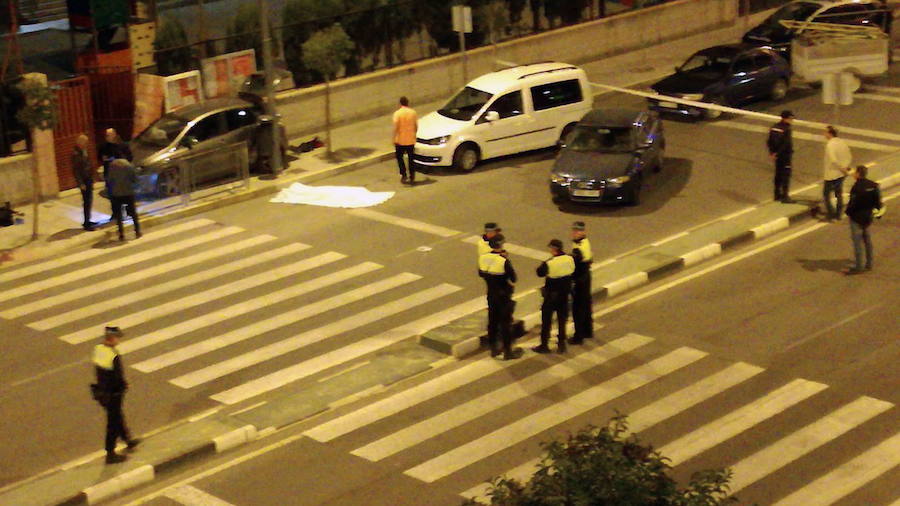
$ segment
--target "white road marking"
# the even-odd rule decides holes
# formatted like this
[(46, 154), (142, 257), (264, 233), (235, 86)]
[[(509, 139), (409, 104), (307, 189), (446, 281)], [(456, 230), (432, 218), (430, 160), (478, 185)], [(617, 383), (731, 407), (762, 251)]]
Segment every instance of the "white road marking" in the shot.
[(900, 97), (889, 96), (876, 94), (866, 93), (856, 93), (852, 95), (855, 98), (860, 98), (870, 100), (889, 102), (896, 103), (900, 103)]
[(891, 403), (867, 397), (861, 397), (810, 424), (731, 466), (734, 475), (729, 484), (730, 492), (734, 494), (770, 474), (821, 446), (839, 437), (845, 433), (893, 407)]
[[(402, 327), (373, 338), (369, 338), (333, 351), (274, 372), (245, 383), (231, 389), (212, 396), (213, 399), (228, 404), (233, 404), (294, 382), (344, 362), (360, 357), (411, 336), (408, 330)], [(402, 307), (406, 309), (432, 301), (458, 291), (460, 287), (448, 284), (441, 284), (393, 303), (395, 308)]]
[(676, 234), (667, 237), (652, 243), (650, 245), (655, 247), (680, 238), (689, 235), (688, 231), (683, 231)]
[[(382, 319), (394, 315), (444, 296), (451, 291), (455, 291), (456, 287), (445, 283), (354, 315), (247, 354), (242, 357), (238, 357), (239, 365), (246, 363), (258, 363), (260, 358), (266, 359), (284, 354)], [(280, 387), (290, 382), (299, 372), (294, 368), (289, 368), (243, 384), (209, 397), (225, 404), (233, 404)]]
[[(42, 261), (38, 263), (11, 269), (0, 274), (0, 283), (14, 280), (51, 269), (55, 269), (109, 254), (118, 255), (145, 243), (141, 241), (133, 241), (112, 249), (102, 249), (94, 248), (79, 252), (68, 254), (64, 257)], [(212, 224), (213, 220), (203, 219), (197, 219), (162, 229), (158, 231), (150, 231), (144, 235), (144, 241), (160, 239), (186, 231), (195, 229)]]
[[(173, 301), (125, 315), (116, 316), (116, 323), (123, 328), (130, 328), (157, 318), (192, 308), (196, 306), (215, 301), (228, 296), (318, 267), (345, 258), (341, 253), (330, 252), (270, 270), (217, 287), (190, 295)], [(88, 341), (97, 337), (97, 328), (89, 327), (71, 333), (61, 337), (63, 341), (74, 344)], [(118, 348), (121, 353), (126, 353), (141, 348), (140, 341), (136, 335), (121, 342)], [(285, 246), (289, 248), (294, 246)]]
[[(22, 317), (31, 313), (46, 309), (79, 299), (105, 293), (110, 290), (136, 282), (151, 279), (156, 276), (229, 254), (228, 248), (217, 248), (185, 256), (178, 255), (172, 259), (161, 263), (157, 263), (140, 270), (94, 283), (80, 285), (66, 292), (56, 295), (44, 297), (31, 303), (20, 304), (13, 308), (0, 313), (0, 317), (9, 319)], [(244, 229), (237, 227), (228, 227), (204, 236), (204, 240), (196, 245), (210, 242), (239, 233)], [(238, 244), (249, 242), (253, 245), (262, 242), (255, 237)]]
[[(629, 432), (638, 433), (680, 413), (720, 393), (761, 373), (765, 369), (742, 362), (738, 362), (672, 394), (659, 399), (635, 411), (628, 415)], [(524, 481), (529, 480), (540, 460), (539, 456), (504, 473), (505, 476)], [(462, 493), (465, 498), (479, 497), (485, 494), (490, 487), (490, 483), (483, 483)]]
[(479, 438), (405, 471), (405, 474), (429, 483), (447, 476), (469, 465), (510, 447), (572, 418), (611, 401), (704, 358), (708, 353), (686, 347), (682, 347), (607, 381), (594, 386), (565, 400), (534, 413)]
[[(731, 120), (729, 121), (721, 121), (710, 123), (709, 124), (714, 126), (741, 130), (759, 133), (767, 133), (770, 128), (760, 125), (754, 125)], [(844, 138), (848, 145), (858, 148), (884, 152), (895, 152), (900, 150), (900, 146), (894, 145), (893, 146), (865, 141)], [(793, 135), (794, 139), (799, 139), (822, 143), (825, 142), (824, 136), (794, 130)], [(846, 128), (841, 128), (842, 131), (849, 133)]]
[[(548, 251), (543, 251), (506, 242), (504, 244), (504, 248), (509, 253), (541, 261), (546, 260), (552, 256)], [(471, 244), (476, 244), (482, 241), (481, 236), (473, 235), (466, 238), (462, 241)]]
[(200, 235), (196, 235), (180, 241), (163, 245), (128, 256), (117, 256), (109, 261), (94, 265), (15, 288), (4, 290), (0, 295), (0, 302), (39, 292), (44, 290), (80, 280), (99, 274), (111, 272), (117, 269), (130, 266), (140, 262), (174, 254), (179, 251), (184, 250), (211, 240), (209, 236), (215, 238), (220, 231), (215, 231)]
[(859, 488), (900, 464), (900, 432), (872, 448), (777, 502), (772, 506), (823, 506), (833, 504)]
[[(258, 336), (331, 310), (366, 298), (381, 291), (395, 287), (399, 281), (395, 277), (384, 280), (301, 306), (235, 329), (220, 335), (193, 343), (135, 364), (135, 369), (145, 372), (152, 372)], [(360, 275), (379, 269), (380, 265), (369, 262), (310, 280), (270, 294), (266, 294), (198, 317), (154, 333), (144, 336), (143, 346), (174, 338), (192, 331), (238, 316), (245, 315), (262, 308), (351, 279)]]
[(900, 87), (879, 86), (875, 85), (865, 84), (863, 88), (865, 90), (870, 90), (882, 92), (893, 93), (900, 93)]
[(786, 352), (809, 341), (827, 333), (834, 329), (852, 321), (872, 311), (881, 307), (881, 305), (877, 305), (856, 313), (845, 318), (798, 341), (794, 342), (782, 350), (782, 352)]
[(748, 404), (743, 406), (667, 444), (658, 450), (669, 459), (674, 467), (691, 458), (746, 430), (818, 393), (827, 388), (827, 385), (802, 379), (797, 379)]
[[(239, 272), (256, 265), (290, 254), (304, 250), (309, 246), (298, 244), (291, 244), (280, 248), (241, 258), (235, 261), (166, 282), (151, 285), (146, 288), (84, 306), (28, 324), (30, 327), (40, 330), (47, 330), (92, 316), (114, 310), (129, 304), (172, 292), (178, 289), (232, 273)], [(240, 249), (252, 246), (252, 238), (229, 247), (226, 254), (231, 254)], [(261, 236), (264, 242), (274, 238), (270, 236)]]
[(182, 485), (180, 486), (167, 489), (164, 493), (165, 497), (185, 506), (234, 506), (234, 505), (208, 493), (190, 485)]
[(399, 217), (369, 209), (359, 208), (347, 211), (349, 214), (363, 218), (390, 224), (443, 237), (453, 237), (462, 233), (461, 232), (451, 229), (416, 220)]
[(573, 377), (594, 367), (614, 359), (646, 343), (649, 338), (635, 337), (613, 346), (602, 346), (508, 384), (469, 401), (455, 406), (420, 422), (406, 427), (380, 439), (352, 451), (352, 454), (377, 462), (484, 415), (520, 400)]
[[(335, 335), (320, 331), (324, 329), (334, 328), (333, 323), (308, 332), (267, 345), (229, 359), (172, 379), (170, 383), (183, 388), (190, 388), (305, 347)], [(409, 273), (402, 273), (392, 277), (362, 286), (331, 299), (331, 303), (335, 303), (339, 300), (353, 302), (361, 300), (420, 279), (421, 276)], [(297, 309), (299, 310), (284, 313), (263, 322), (263, 327), (253, 327), (258, 332), (261, 328), (265, 331), (289, 325), (296, 320), (295, 314), (300, 315), (317, 313), (308, 313), (307, 307)], [(340, 321), (352, 321), (355, 328), (362, 325), (362, 321), (353, 316)], [(385, 318), (389, 314), (377, 314), (375, 319)], [(320, 311), (325, 310), (325, 305), (320, 305), (315, 308)]]

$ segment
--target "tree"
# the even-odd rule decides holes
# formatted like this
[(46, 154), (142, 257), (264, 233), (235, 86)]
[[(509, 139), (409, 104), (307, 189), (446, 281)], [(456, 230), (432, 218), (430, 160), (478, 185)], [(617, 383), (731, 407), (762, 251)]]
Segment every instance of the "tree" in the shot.
[(343, 6), (340, 0), (289, 0), (285, 3), (282, 13), (283, 24), (282, 33), (285, 61), (288, 68), (293, 74), (294, 79), (297, 84), (309, 84), (321, 80), (321, 76), (309, 69), (304, 63), (302, 46), (311, 36), (315, 32), (330, 26), (343, 11)]
[(157, 72), (162, 75), (172, 75), (190, 70), (193, 66), (193, 57), (184, 27), (177, 18), (165, 17), (162, 21), (153, 43), (155, 51), (154, 57), (157, 65)]
[(347, 60), (354, 48), (354, 44), (338, 22), (329, 27), (314, 33), (302, 46), (304, 65), (321, 73), (325, 81), (325, 107), (326, 129), (326, 145), (328, 153), (332, 154), (331, 131), (330, 95), (330, 81), (334, 79), (343, 62)]
[(516, 28), (521, 22), (527, 0), (503, 0), (508, 10), (509, 23)]
[[(624, 416), (618, 416), (611, 419), (605, 427), (588, 427), (562, 440), (543, 445), (545, 453), (531, 479), (526, 483), (503, 477), (492, 479), (488, 496), (492, 505), (515, 506), (573, 505), (582, 506), (614, 505), (619, 506), (716, 506), (738, 502), (735, 498), (729, 497), (728, 486), (731, 470), (712, 470), (695, 473), (687, 487), (681, 489), (668, 473), (670, 468), (665, 458), (648, 446), (642, 445), (635, 435), (627, 435), (627, 424)], [(471, 506), (479, 504), (472, 499), (462, 504)]]
[[(58, 106), (58, 101), (55, 91), (46, 83), (46, 76), (39, 74), (38, 76), (30, 77), (26, 76), (18, 85), (24, 97), (24, 104), (17, 114), (17, 119), (24, 125), (33, 130), (51, 130), (55, 128), (59, 121)], [(32, 165), (33, 192), (32, 241), (38, 240), (38, 234), (40, 191), (40, 174), (36, 160)]]
[[(258, 6), (255, 2), (242, 2), (239, 7), (227, 31), (228, 38), (226, 42), (226, 52), (234, 52), (254, 48), (257, 66), (262, 67), (263, 63), (262, 38), (260, 22), (260, 12)], [(279, 45), (273, 40), (273, 50)]]
[(544, 0), (529, 0), (529, 4), (532, 16), (532, 32), (536, 32), (540, 31), (541, 27), (540, 19), (541, 13), (541, 9), (544, 5)]

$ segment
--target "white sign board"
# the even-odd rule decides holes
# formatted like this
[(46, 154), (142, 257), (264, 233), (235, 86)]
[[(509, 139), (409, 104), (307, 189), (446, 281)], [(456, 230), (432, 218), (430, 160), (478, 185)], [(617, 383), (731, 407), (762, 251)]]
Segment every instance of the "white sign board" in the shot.
[(206, 97), (211, 98), (236, 95), (245, 79), (256, 71), (256, 64), (255, 53), (253, 49), (248, 49), (201, 60), (201, 68)]
[(162, 78), (164, 81), (165, 112), (167, 113), (183, 106), (202, 102), (204, 100), (200, 72), (196, 70), (186, 72)]
[(472, 16), (472, 12), (471, 7), (458, 5), (452, 7), (452, 23), (454, 32), (470, 33), (473, 31)]

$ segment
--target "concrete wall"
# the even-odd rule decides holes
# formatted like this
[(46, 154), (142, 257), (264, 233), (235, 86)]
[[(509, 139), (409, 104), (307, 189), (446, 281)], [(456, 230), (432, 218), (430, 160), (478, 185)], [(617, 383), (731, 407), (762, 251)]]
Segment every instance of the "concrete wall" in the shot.
[[(468, 74), (470, 78), (498, 69), (495, 59), (522, 63), (552, 60), (578, 64), (733, 24), (738, 18), (738, 0), (680, 0), (673, 2), (498, 44), (496, 48), (484, 47), (468, 52)], [(395, 108), (398, 96), (407, 95), (414, 104), (447, 98), (465, 83), (459, 53), (340, 80), (331, 84), (332, 119), (335, 124), (341, 124), (386, 113)], [(321, 131), (324, 127), (324, 84), (308, 88), (280, 93), (277, 98), (279, 109), (291, 137)]]
[(34, 163), (34, 157), (31, 153), (0, 158), (0, 206), (8, 200), (14, 205), (22, 204), (30, 201), (32, 196), (32, 168)]

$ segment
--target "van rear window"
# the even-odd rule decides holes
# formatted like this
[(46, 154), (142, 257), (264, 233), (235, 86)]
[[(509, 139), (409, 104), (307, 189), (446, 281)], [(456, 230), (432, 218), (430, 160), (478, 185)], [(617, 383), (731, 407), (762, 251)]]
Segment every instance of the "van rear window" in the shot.
[(531, 94), (534, 110), (539, 111), (574, 103), (582, 101), (583, 97), (581, 87), (577, 78), (571, 80), (563, 81), (537, 86), (531, 88)]

